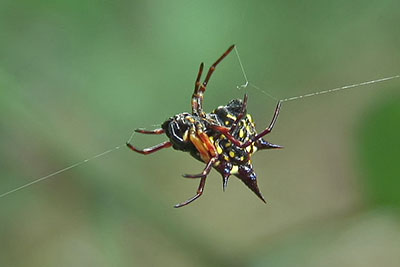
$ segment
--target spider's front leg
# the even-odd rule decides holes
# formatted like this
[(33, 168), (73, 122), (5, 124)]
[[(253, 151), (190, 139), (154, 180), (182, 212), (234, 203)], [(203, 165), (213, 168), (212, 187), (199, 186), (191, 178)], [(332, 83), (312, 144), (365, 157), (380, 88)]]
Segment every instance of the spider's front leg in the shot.
[(173, 207), (178, 208), (179, 208), (184, 206), (192, 202), (201, 196), (203, 192), (205, 184), (206, 178), (207, 177), (203, 177), (200, 182), (199, 187), (198, 187), (196, 195), (186, 201), (179, 204), (177, 204)]
[[(170, 147), (173, 144), (168, 141), (166, 141), (164, 142), (151, 147), (143, 149), (138, 149), (128, 142), (126, 144), (131, 150), (136, 152), (142, 154), (146, 155), (157, 151), (161, 149)], [(135, 129), (135, 132), (143, 134), (153, 134), (157, 135), (165, 133), (164, 129), (160, 128), (152, 130), (147, 130), (139, 128), (140, 129)]]
[(207, 176), (210, 172), (212, 168), (214, 163), (218, 160), (218, 154), (215, 147), (211, 142), (207, 134), (203, 131), (201, 122), (197, 122), (190, 130), (189, 138), (200, 154), (202, 160), (207, 163), (202, 173), (192, 175), (188, 174), (183, 175), (184, 177), (189, 178), (201, 178), (201, 180), (195, 196), (194, 196), (186, 201), (176, 205), (173, 207), (178, 208), (184, 206), (192, 202), (201, 196), (204, 190), (205, 183)]
[(244, 148), (250, 145), (254, 142), (260, 139), (267, 134), (271, 132), (274, 126), (279, 115), (280, 110), (282, 103), (282, 101), (280, 100), (277, 105), (271, 122), (270, 121), (270, 125), (264, 130), (260, 133), (255, 136), (255, 137), (244, 143), (239, 147)]
[(228, 127), (212, 124), (209, 125), (209, 127), (225, 135), (232, 143), (241, 148), (245, 148), (260, 139), (267, 134), (271, 132), (275, 124), (279, 114), (282, 103), (282, 101), (279, 101), (276, 108), (271, 122), (269, 126), (264, 130), (260, 133), (255, 136), (251, 139), (246, 142), (243, 143), (235, 138), (231, 133), (233, 132), (232, 127)]
[(172, 145), (172, 143), (168, 141), (166, 141), (164, 142), (151, 147), (143, 149), (142, 150), (138, 149), (128, 142), (126, 144), (131, 150), (144, 155), (150, 154), (155, 152), (161, 149), (171, 147)]
[(201, 84), (200, 80), (203, 70), (204, 65), (202, 62), (200, 65), (196, 81), (195, 83), (195, 87), (194, 92), (192, 96), (192, 113), (198, 115), (205, 118), (205, 114), (203, 110), (203, 95), (205, 91), (209, 81), (218, 64), (233, 50), (234, 46), (235, 45), (231, 45), (213, 64), (209, 69), (205, 79)]
[(183, 174), (182, 176), (186, 178), (205, 178), (210, 172), (212, 168), (214, 163), (218, 160), (218, 157), (213, 157), (215, 158), (211, 158), (209, 162), (207, 164), (202, 172), (198, 174)]
[(135, 132), (143, 134), (156, 134), (156, 135), (165, 133), (164, 129), (160, 128), (152, 130), (147, 130), (139, 128), (140, 129), (135, 129)]

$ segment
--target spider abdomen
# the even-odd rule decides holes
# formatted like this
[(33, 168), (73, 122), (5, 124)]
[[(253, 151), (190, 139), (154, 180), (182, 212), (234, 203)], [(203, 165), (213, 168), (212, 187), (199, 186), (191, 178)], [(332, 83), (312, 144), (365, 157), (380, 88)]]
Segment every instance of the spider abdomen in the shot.
[[(256, 133), (255, 125), (250, 114), (244, 113), (239, 121), (236, 121), (241, 111), (243, 103), (241, 99), (236, 99), (231, 101), (225, 106), (221, 106), (214, 110), (211, 114), (215, 114), (220, 125), (229, 128), (235, 123), (237, 123), (237, 128), (230, 134), (236, 139), (243, 143), (248, 141), (255, 137)], [(222, 160), (228, 161), (234, 164), (240, 165), (250, 161), (250, 156), (258, 149), (252, 144), (245, 148), (241, 148), (233, 143), (223, 134), (217, 131), (212, 131), (207, 134), (209, 134)]]
[(226, 188), (229, 176), (233, 175), (237, 177), (263, 201), (265, 201), (257, 185), (257, 178), (251, 163), (251, 157), (257, 150), (281, 148), (281, 146), (272, 144), (264, 140), (263, 136), (271, 132), (278, 116), (282, 101), (278, 102), (270, 125), (260, 133), (256, 132), (255, 125), (250, 115), (246, 113), (247, 102), (248, 98), (246, 94), (243, 100), (239, 99), (232, 100), (225, 106), (220, 106), (210, 113), (205, 113), (203, 109), (203, 95), (210, 79), (218, 64), (234, 49), (233, 44), (219, 57), (209, 69), (203, 82), (200, 81), (202, 75), (204, 64), (200, 64), (191, 101), (192, 107), (192, 113), (184, 112), (171, 117), (164, 122), (159, 129), (152, 130), (138, 129), (134, 131), (144, 134), (166, 134), (169, 140), (145, 149), (139, 149), (128, 142), (127, 146), (133, 151), (146, 155), (171, 146), (175, 149), (190, 153), (191, 156), (207, 164), (202, 172), (197, 174), (184, 174), (185, 178), (200, 178), (200, 183), (195, 195), (189, 199), (176, 205), (176, 208), (184, 206), (194, 201), (202, 195), (207, 177), (213, 166), (222, 176), (224, 189)]

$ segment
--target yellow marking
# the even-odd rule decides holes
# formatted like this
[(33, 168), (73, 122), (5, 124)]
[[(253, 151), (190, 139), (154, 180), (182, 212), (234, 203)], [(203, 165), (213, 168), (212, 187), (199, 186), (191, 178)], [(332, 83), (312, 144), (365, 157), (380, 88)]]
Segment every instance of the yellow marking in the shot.
[(250, 153), (252, 149), (252, 145), (250, 145), (246, 147), (246, 151)]
[(197, 134), (201, 141), (202, 141), (203, 145), (210, 155), (213, 157), (217, 154), (215, 146), (210, 142), (209, 136), (200, 129), (198, 129)]
[(252, 133), (252, 130), (250, 126), (248, 124), (246, 127), (247, 132)]
[(220, 161), (216, 161), (213, 165), (215, 166), (219, 166), (220, 165)]
[(192, 123), (194, 123), (195, 120), (192, 118), (194, 117), (188, 116), (186, 117), (185, 118), (185, 119)]
[(239, 137), (242, 138), (244, 137), (244, 133), (243, 129), (240, 129), (239, 132)]
[(226, 116), (231, 119), (235, 121), (236, 119), (236, 117), (228, 113)]
[(246, 115), (246, 116), (250, 122), (253, 122), (252, 116), (249, 114)]
[(218, 145), (220, 144), (216, 144), (216, 147), (218, 154), (222, 154), (223, 152), (222, 148)]
[(230, 121), (225, 121), (225, 125), (229, 125)]
[(186, 141), (188, 140), (188, 136), (189, 132), (190, 131), (186, 130), (183, 135), (183, 140)]
[(229, 162), (230, 160), (228, 156), (224, 155), (224, 160)]
[(210, 156), (208, 152), (207, 148), (200, 138), (196, 136), (192, 128), (192, 132), (189, 136), (190, 140), (199, 152), (200, 154), (201, 159), (205, 162), (207, 162), (210, 160)]
[(241, 156), (240, 159), (240, 161), (243, 161), (244, 160), (244, 156)]
[(213, 136), (209, 136), (210, 141), (213, 143), (214, 143), (214, 137)]
[(230, 151), (229, 154), (230, 157), (233, 158), (235, 157), (235, 155), (234, 151)]
[(231, 146), (231, 142), (227, 142), (224, 146), (226, 147), (224, 148), (227, 148)]
[(233, 174), (237, 174), (238, 172), (238, 166), (234, 165), (232, 168), (230, 173)]

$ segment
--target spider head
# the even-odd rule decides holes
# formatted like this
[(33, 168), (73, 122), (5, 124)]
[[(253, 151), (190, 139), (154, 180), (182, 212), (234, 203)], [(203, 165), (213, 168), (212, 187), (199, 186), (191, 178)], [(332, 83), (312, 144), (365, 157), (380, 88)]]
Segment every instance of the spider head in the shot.
[(189, 152), (196, 150), (194, 146), (190, 141), (188, 137), (188, 132), (190, 127), (192, 123), (186, 119), (188, 116), (192, 116), (188, 113), (181, 113), (171, 117), (163, 123), (161, 127), (163, 128), (165, 132), (173, 146), (174, 149)]

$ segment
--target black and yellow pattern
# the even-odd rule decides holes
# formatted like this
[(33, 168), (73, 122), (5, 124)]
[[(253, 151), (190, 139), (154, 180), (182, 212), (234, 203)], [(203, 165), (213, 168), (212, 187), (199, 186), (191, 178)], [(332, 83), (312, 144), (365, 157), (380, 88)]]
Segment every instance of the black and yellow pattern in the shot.
[(171, 146), (177, 150), (188, 152), (199, 161), (207, 163), (202, 173), (182, 175), (187, 178), (200, 178), (200, 183), (196, 195), (186, 201), (174, 206), (181, 207), (192, 202), (202, 195), (206, 179), (213, 167), (223, 176), (223, 189), (225, 190), (229, 176), (234, 175), (243, 181), (261, 200), (265, 202), (257, 184), (257, 178), (251, 163), (251, 157), (257, 150), (276, 148), (281, 148), (281, 146), (268, 143), (262, 138), (272, 130), (279, 113), (281, 102), (278, 102), (273, 118), (269, 126), (261, 132), (257, 133), (254, 122), (250, 114), (247, 114), (247, 94), (243, 100), (237, 99), (231, 101), (225, 106), (221, 106), (210, 113), (203, 112), (203, 96), (210, 78), (215, 70), (216, 66), (234, 49), (233, 44), (225, 52), (209, 69), (205, 79), (201, 84), (200, 79), (202, 75), (204, 64), (200, 65), (191, 102), (192, 113), (184, 112), (171, 117), (162, 124), (161, 128), (150, 131), (141, 129), (135, 131), (145, 134), (166, 134), (170, 140), (141, 151), (128, 142), (127, 146), (134, 151), (146, 155)]

